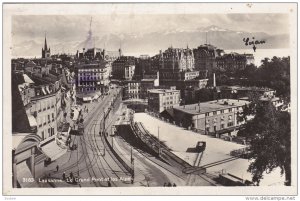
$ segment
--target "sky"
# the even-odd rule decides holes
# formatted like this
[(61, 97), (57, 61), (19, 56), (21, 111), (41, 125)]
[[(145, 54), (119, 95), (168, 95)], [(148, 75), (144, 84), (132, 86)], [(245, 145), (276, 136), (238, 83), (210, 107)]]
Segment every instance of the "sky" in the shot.
[[(91, 16), (92, 18), (92, 29), (93, 37), (101, 38), (106, 35), (115, 34), (122, 38), (126, 34), (130, 34), (136, 36), (141, 36), (147, 33), (157, 32), (161, 33), (173, 31), (181, 32), (182, 31), (194, 31), (203, 27), (207, 27), (213, 25), (223, 28), (237, 31), (258, 32), (264, 32), (270, 34), (280, 34), (289, 33), (289, 16), (285, 14), (196, 14), (188, 14), (150, 15), (132, 14), (120, 15), (113, 13), (109, 15), (22, 15), (13, 16), (12, 21), (12, 34), (13, 48), (20, 49), (24, 46), (39, 46), (43, 44), (46, 32), (48, 42), (53, 48), (62, 46), (67, 49), (69, 44), (76, 42), (85, 41), (88, 36), (89, 27)], [(21, 51), (15, 51), (15, 54), (21, 54)]]

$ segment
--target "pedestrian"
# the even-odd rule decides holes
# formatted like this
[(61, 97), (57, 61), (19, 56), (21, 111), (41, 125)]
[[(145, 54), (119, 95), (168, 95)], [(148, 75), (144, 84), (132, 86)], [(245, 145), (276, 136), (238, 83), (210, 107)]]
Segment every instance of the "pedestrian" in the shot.
[(171, 187), (172, 185), (169, 181), (168, 183), (168, 187)]
[(66, 175), (64, 171), (62, 175), (63, 180), (65, 180), (66, 179)]
[(135, 183), (134, 182), (134, 178), (132, 176), (131, 178), (131, 184)]
[(56, 170), (58, 173), (59, 167), (59, 165), (56, 166)]
[(87, 112), (88, 114), (88, 110), (87, 108)]
[(70, 178), (73, 179), (73, 173), (71, 171), (70, 176)]
[(109, 180), (108, 183), (108, 187), (111, 187), (111, 184)]
[(164, 183), (164, 187), (168, 186), (166, 185), (168, 184)]
[(173, 187), (176, 187), (177, 186), (174, 182), (173, 185)]

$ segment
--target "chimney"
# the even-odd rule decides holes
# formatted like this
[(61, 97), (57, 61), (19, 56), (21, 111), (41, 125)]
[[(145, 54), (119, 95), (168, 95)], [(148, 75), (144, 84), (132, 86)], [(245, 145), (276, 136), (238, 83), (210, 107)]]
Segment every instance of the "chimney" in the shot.
[(215, 73), (213, 73), (213, 85), (214, 89), (216, 86), (216, 82)]

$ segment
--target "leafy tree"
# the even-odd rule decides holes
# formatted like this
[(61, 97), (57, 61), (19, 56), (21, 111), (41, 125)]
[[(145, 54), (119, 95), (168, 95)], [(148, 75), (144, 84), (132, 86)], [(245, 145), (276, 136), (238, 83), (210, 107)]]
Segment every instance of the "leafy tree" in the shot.
[(204, 89), (201, 89), (196, 92), (196, 96), (197, 98), (200, 102), (204, 102), (212, 100), (213, 96), (213, 92), (212, 90), (207, 88), (202, 88)]
[(256, 75), (257, 67), (253, 64), (249, 64), (251, 65), (247, 65), (245, 69), (243, 70), (242, 75), (247, 78), (250, 79), (255, 79)]
[(258, 69), (256, 73), (256, 80), (263, 80), (266, 86), (267, 86), (276, 90), (278, 96), (288, 97), (289, 99), (290, 95), (290, 57), (285, 57), (281, 58), (277, 57), (273, 57), (271, 60), (267, 58), (266, 57), (263, 61), (262, 59), (262, 64)]
[(290, 118), (290, 114), (287, 112), (280, 111), (275, 108), (271, 102), (264, 103), (259, 101), (255, 106), (255, 117), (251, 120), (247, 122), (244, 129), (239, 132), (239, 135), (245, 136), (251, 139), (250, 144), (250, 159), (253, 159), (248, 169), (248, 170), (253, 176), (252, 180), (258, 184), (263, 177), (264, 172), (268, 173), (272, 172), (275, 168), (279, 167), (281, 170), (281, 174), (285, 174), (285, 178), (286, 180), (285, 185), (291, 185), (291, 141)]

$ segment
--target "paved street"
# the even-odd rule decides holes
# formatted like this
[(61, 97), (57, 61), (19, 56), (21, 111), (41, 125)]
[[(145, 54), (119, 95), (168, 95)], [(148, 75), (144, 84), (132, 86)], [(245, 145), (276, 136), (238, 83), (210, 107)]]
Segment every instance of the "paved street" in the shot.
[[(83, 104), (82, 108), (88, 107), (88, 112), (83, 111), (84, 127), (85, 125), (84, 134), (80, 136), (72, 136), (71, 145), (75, 144), (79, 147), (75, 150), (70, 150), (64, 155), (46, 167), (40, 165), (37, 169), (37, 174), (42, 177), (62, 179), (64, 172), (67, 178), (72, 174), (77, 182), (57, 182), (45, 183), (41, 186), (48, 187), (73, 187), (75, 186), (82, 187), (133, 186), (162, 186), (166, 183), (176, 183), (176, 185), (183, 185), (185, 181), (158, 165), (162, 162), (151, 156), (145, 157), (140, 150), (133, 149), (132, 153), (134, 160), (134, 169), (135, 175), (133, 183), (131, 183), (131, 175), (113, 155), (108, 147), (99, 134), (100, 130), (103, 126), (103, 111), (106, 111), (116, 93), (116, 89), (98, 101)], [(112, 137), (108, 134), (107, 139), (113, 146), (116, 151), (129, 166), (130, 164), (131, 146), (119, 137)], [(115, 108), (115, 115), (110, 114), (106, 121), (106, 128), (107, 133), (111, 134), (111, 126), (121, 118), (123, 110), (122, 111), (122, 104), (117, 108)], [(67, 121), (71, 121), (70, 118), (67, 117)], [(59, 167), (58, 171), (56, 170), (57, 164)]]

